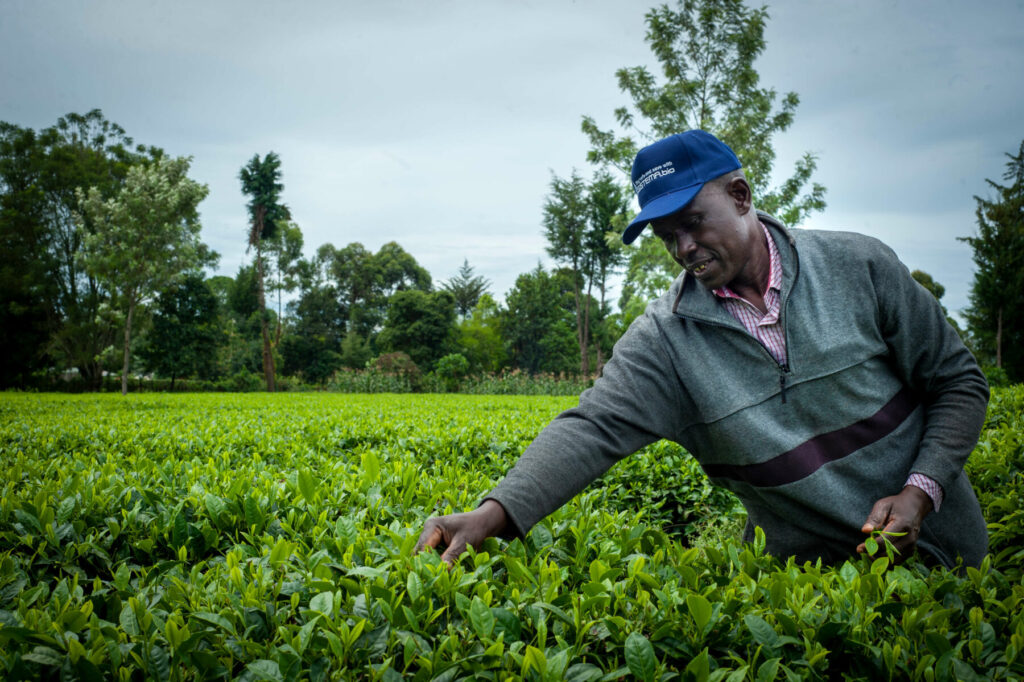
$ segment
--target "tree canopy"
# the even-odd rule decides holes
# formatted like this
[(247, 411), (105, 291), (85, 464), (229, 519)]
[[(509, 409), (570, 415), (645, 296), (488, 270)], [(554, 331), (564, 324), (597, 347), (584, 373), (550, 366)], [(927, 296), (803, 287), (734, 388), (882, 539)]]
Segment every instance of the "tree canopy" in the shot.
[(970, 304), (964, 313), (975, 349), (987, 363), (1004, 369), (1012, 381), (1024, 381), (1024, 140), (1015, 155), (1007, 153), (1008, 160), (1003, 177), (1005, 185), (985, 180), (996, 195), (991, 198), (975, 197), (978, 230), (975, 236), (959, 238), (971, 246), (976, 270), (969, 298)]
[(481, 297), (486, 294), (492, 282), (482, 276), (476, 275), (473, 267), (469, 265), (468, 259), (464, 259), (464, 263), (460, 267), (456, 275), (440, 285), (443, 289), (450, 292), (455, 299), (457, 312), (460, 317), (465, 317), (472, 311)]
[(97, 187), (87, 191), (77, 190), (82, 224), (91, 223), (92, 231), (84, 236), (80, 259), (87, 272), (117, 294), (120, 306), (125, 315), (122, 380), (122, 393), (126, 393), (130, 363), (132, 322), (136, 307), (154, 297), (186, 272), (214, 262), (216, 258), (201, 241), (198, 205), (207, 195), (209, 188), (188, 178), (190, 159), (162, 157), (150, 163), (131, 166), (124, 185), (113, 198), (106, 199)]

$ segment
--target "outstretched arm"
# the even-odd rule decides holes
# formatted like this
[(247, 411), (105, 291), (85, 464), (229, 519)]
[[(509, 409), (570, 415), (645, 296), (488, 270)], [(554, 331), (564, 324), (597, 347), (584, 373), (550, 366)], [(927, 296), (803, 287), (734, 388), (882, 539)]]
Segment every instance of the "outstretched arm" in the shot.
[(451, 564), (468, 545), (476, 546), (489, 536), (522, 537), (538, 521), (564, 504), (623, 457), (662, 437), (675, 438), (681, 408), (678, 376), (660, 342), (659, 329), (651, 318), (644, 316), (633, 324), (617, 345), (602, 377), (582, 395), (579, 406), (562, 413), (540, 433), (505, 477), (486, 497), (479, 508), (471, 512), (431, 518), (426, 523), (416, 549), (445, 545), (443, 558)]

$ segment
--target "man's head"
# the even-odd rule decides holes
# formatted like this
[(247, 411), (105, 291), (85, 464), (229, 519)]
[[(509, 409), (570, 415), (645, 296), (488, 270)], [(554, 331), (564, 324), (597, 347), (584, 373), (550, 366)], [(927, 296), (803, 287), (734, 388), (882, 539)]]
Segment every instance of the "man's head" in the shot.
[(649, 222), (675, 213), (688, 205), (708, 182), (741, 168), (739, 160), (729, 147), (709, 133), (701, 130), (690, 130), (658, 141), (640, 150), (633, 164), (632, 183), (642, 209), (623, 233), (623, 242), (628, 244), (636, 239)]
[(690, 131), (655, 143), (640, 152), (634, 165), (634, 183), (638, 190), (642, 209), (622, 238), (627, 243), (635, 239), (649, 222), (674, 259), (707, 288), (714, 289), (727, 285), (736, 288), (750, 287), (762, 293), (768, 277), (768, 253), (762, 229), (753, 209), (751, 191), (737, 159), (728, 147), (704, 131)]

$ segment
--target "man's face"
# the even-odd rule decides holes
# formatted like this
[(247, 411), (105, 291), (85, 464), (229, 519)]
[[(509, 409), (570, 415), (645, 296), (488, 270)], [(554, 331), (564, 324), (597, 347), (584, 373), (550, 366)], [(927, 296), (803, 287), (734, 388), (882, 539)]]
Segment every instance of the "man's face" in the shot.
[(686, 207), (672, 215), (651, 222), (654, 233), (662, 240), (672, 257), (706, 288), (715, 289), (728, 284), (741, 275), (753, 275), (751, 261), (759, 243), (763, 241), (763, 234), (753, 230), (743, 216), (746, 212), (737, 197), (727, 191), (727, 187), (709, 182)]

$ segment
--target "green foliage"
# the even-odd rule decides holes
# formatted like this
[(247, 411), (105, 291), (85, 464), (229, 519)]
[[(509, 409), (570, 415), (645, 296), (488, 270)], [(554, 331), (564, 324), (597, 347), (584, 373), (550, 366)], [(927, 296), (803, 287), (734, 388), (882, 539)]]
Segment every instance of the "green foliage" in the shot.
[(383, 350), (404, 352), (421, 368), (431, 368), (452, 348), (455, 334), (455, 299), (448, 291), (426, 292), (414, 289), (396, 292), (389, 300), (385, 325), (378, 338), (379, 345)]
[(250, 223), (248, 237), (249, 247), (257, 247), (264, 240), (272, 240), (277, 236), (278, 228), (290, 219), (290, 211), (281, 201), (281, 194), (284, 188), (281, 181), (280, 158), (275, 152), (271, 151), (262, 159), (256, 153), (239, 172), (242, 191), (248, 197), (247, 208)]
[[(543, 217), (544, 233), (548, 243), (546, 251), (557, 262), (562, 264), (571, 275), (577, 345), (580, 359), (579, 367), (582, 374), (589, 375), (592, 345), (596, 324), (605, 314), (605, 295), (609, 276), (614, 273), (624, 254), (618, 239), (627, 222), (628, 196), (607, 171), (598, 171), (589, 184), (574, 170), (567, 180), (552, 174), (549, 196), (545, 200)], [(614, 340), (601, 337), (597, 341), (598, 360), (602, 357), (604, 348), (609, 349)], [(600, 301), (596, 306), (592, 294), (595, 285), (600, 293)]]
[[(926, 289), (939, 301), (943, 298), (945, 291), (945, 287), (939, 283), (935, 281), (933, 277), (928, 273), (921, 270), (915, 270), (911, 272), (911, 277)], [(946, 312), (944, 306), (942, 311)]]
[(966, 470), (977, 492), (985, 517), (989, 522), (990, 551), (998, 567), (1018, 581), (1024, 576), (1024, 473), (1024, 385), (1018, 384), (993, 390), (982, 438), (968, 462)]
[[(685, 546), (690, 537), (665, 530), (638, 493), (632, 507), (615, 507), (613, 485), (592, 486), (537, 526), (524, 541), (487, 541), (450, 570), (432, 553), (410, 555), (426, 515), (473, 508), (547, 421), (576, 401), (571, 398), (508, 398), (491, 396), (201, 395), (62, 396), (5, 394), (0, 397), (0, 610), (0, 677), (7, 679), (480, 679), (579, 680), (620, 679), (1016, 679), (1024, 675), (1024, 585), (1020, 572), (1024, 386), (995, 392), (982, 440), (968, 465), (992, 528), (993, 552), (980, 569), (930, 570), (914, 560), (893, 568), (888, 556), (859, 557), (832, 568), (765, 555), (762, 532), (748, 546), (727, 538), (699, 549)], [(659, 443), (609, 472), (636, 461), (640, 467), (685, 454)]]
[(337, 299), (344, 325), (341, 333), (353, 331), (373, 346), (375, 335), (385, 321), (390, 297), (400, 291), (416, 290), (429, 293), (431, 286), (431, 276), (419, 263), (396, 242), (385, 243), (375, 255), (359, 243), (355, 242), (339, 249), (328, 243), (320, 247), (313, 261), (301, 265), (303, 290), (327, 287)]
[(208, 187), (188, 178), (191, 159), (162, 157), (150, 163), (132, 166), (128, 171), (124, 185), (112, 198), (106, 198), (98, 188), (75, 189), (82, 214), (79, 218), (83, 233), (90, 224), (92, 231), (84, 236), (78, 257), (88, 273), (109, 291), (114, 292), (124, 316), (124, 336), (122, 378), (122, 394), (127, 392), (133, 316), (138, 306), (146, 303), (189, 271), (214, 264), (217, 258), (201, 241), (198, 205), (208, 194)]
[(0, 385), (54, 363), (59, 369), (73, 367), (93, 389), (100, 385), (106, 351), (114, 342), (123, 320), (112, 307), (111, 293), (86, 272), (79, 257), (84, 240), (92, 231), (92, 225), (75, 220), (80, 205), (75, 189), (95, 189), (107, 200), (121, 190), (130, 167), (163, 156), (159, 148), (136, 146), (122, 127), (104, 118), (99, 108), (84, 114), (71, 113), (59, 118), (55, 125), (37, 132), (0, 121), (0, 241), (4, 255), (0, 271), (0, 312), (4, 317), (4, 340), (0, 346), (6, 359), (24, 361), (25, 372), (16, 371), (17, 361), (0, 371)]
[(228, 340), (223, 328), (218, 299), (201, 275), (189, 274), (176, 286), (166, 289), (159, 295), (152, 316), (152, 325), (138, 354), (146, 367), (161, 376), (172, 378), (171, 391), (177, 378), (197, 377), (206, 380), (213, 380), (218, 376), (217, 358), (219, 350)]
[(491, 282), (482, 276), (474, 274), (474, 268), (468, 264), (468, 259), (464, 259), (463, 264), (456, 275), (441, 285), (443, 289), (452, 294), (456, 303), (456, 309), (459, 316), (464, 318), (473, 310), (482, 296), (486, 295)]
[(512, 365), (529, 373), (547, 372), (553, 373), (574, 372), (578, 367), (578, 348), (573, 330), (575, 323), (573, 316), (572, 275), (549, 274), (538, 264), (536, 270), (519, 275), (513, 287), (506, 295), (506, 307), (502, 322), (502, 334), (508, 347)]
[(1004, 186), (987, 179), (988, 184), (996, 193), (996, 199), (985, 199), (975, 196), (978, 231), (976, 236), (959, 238), (971, 246), (976, 269), (970, 295), (970, 306), (964, 312), (975, 351), (980, 355), (984, 363), (1004, 368), (1011, 381), (1024, 381), (1024, 140), (1016, 155), (1007, 154), (1009, 160), (1003, 178), (1009, 183)]
[(479, 299), (469, 315), (464, 317), (459, 323), (456, 340), (456, 348), (469, 362), (471, 371), (475, 373), (493, 373), (504, 367), (508, 361), (501, 332), (501, 312), (499, 306), (490, 295), (485, 293)]
[(283, 372), (288, 375), (299, 375), (307, 382), (323, 385), (343, 363), (342, 355), (335, 351), (336, 346), (324, 336), (302, 335), (289, 335), (282, 338), (281, 351), (283, 362)]
[(5, 329), (0, 344), (0, 355), (6, 359), (0, 366), (0, 389), (26, 384), (32, 374), (45, 368), (48, 363), (46, 348), (51, 330), (49, 322), (50, 305), (57, 295), (56, 281), (50, 275), (56, 267), (55, 255), (38, 247), (48, 241), (44, 199), (39, 183), (44, 156), (35, 131), (0, 122), (0, 250), (4, 255), (0, 263), (0, 328)]
[(550, 192), (544, 203), (543, 216), (544, 235), (547, 241), (546, 252), (558, 263), (566, 267), (571, 277), (574, 306), (574, 316), (581, 374), (589, 374), (589, 298), (583, 299), (580, 288), (587, 283), (588, 244), (587, 233), (587, 218), (588, 210), (585, 181), (574, 169), (569, 179), (562, 179), (552, 173)]
[(469, 369), (469, 362), (462, 354), (454, 353), (443, 356), (438, 362), (434, 373), (444, 382), (446, 388), (449, 392), (457, 390), (460, 382), (466, 375)]
[[(369, 356), (367, 351), (361, 359), (352, 357), (353, 351), (363, 351), (365, 344), (358, 345), (358, 336), (350, 332), (354, 339), (341, 338), (346, 325), (345, 316), (337, 297), (336, 287), (326, 284), (305, 282), (302, 286), (299, 298), (289, 304), (290, 322), (281, 344), (283, 371), (286, 375), (301, 375), (306, 381), (322, 384), (342, 365), (349, 365), (355, 359), (361, 367)], [(347, 342), (349, 351), (346, 355), (345, 347)]]
[(343, 366), (353, 368), (363, 367), (372, 356), (372, 352), (367, 342), (356, 331), (349, 331), (343, 340), (341, 348), (341, 362)]
[(279, 155), (271, 151), (261, 160), (257, 153), (240, 171), (239, 177), (243, 194), (248, 195), (247, 209), (249, 216), (249, 226), (247, 235), (248, 248), (255, 248), (255, 264), (256, 286), (262, 347), (261, 361), (267, 390), (273, 392), (275, 388), (276, 369), (269, 329), (269, 321), (266, 306), (265, 266), (263, 256), (264, 241), (272, 243), (278, 234), (279, 228), (284, 226), (290, 218), (290, 212), (287, 206), (281, 202), (282, 185)]

